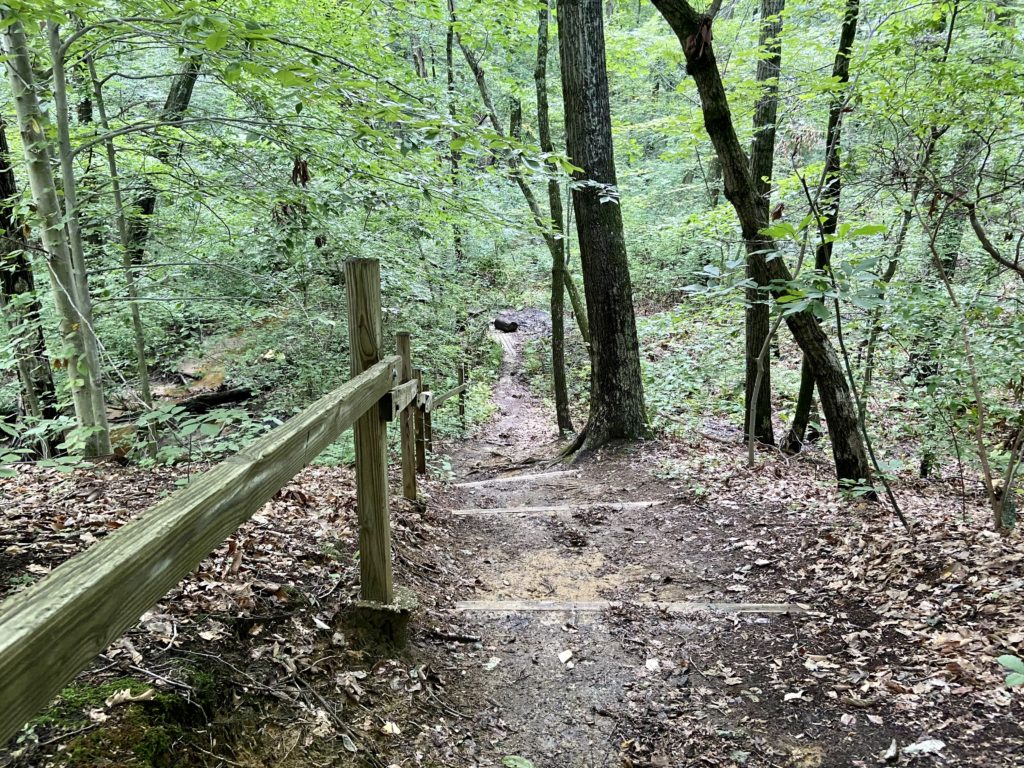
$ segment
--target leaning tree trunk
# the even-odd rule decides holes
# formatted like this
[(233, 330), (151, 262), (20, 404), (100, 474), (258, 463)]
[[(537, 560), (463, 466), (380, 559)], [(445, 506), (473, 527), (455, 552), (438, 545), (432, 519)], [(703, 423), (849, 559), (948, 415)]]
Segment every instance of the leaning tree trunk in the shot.
[[(700, 96), (705, 125), (722, 165), (725, 194), (736, 212), (744, 240), (757, 245), (750, 251), (759, 269), (765, 269), (777, 299), (786, 294), (785, 286), (792, 281), (792, 275), (781, 256), (767, 260), (764, 255), (777, 250), (774, 241), (760, 232), (766, 227), (749, 163), (736, 135), (725, 89), (716, 62), (712, 44), (711, 17), (697, 12), (684, 0), (653, 0), (654, 4), (671, 26), (682, 44), (690, 73), (694, 78)], [(859, 480), (870, 477), (870, 467), (864, 442), (858, 427), (857, 415), (850, 388), (837, 352), (809, 309), (786, 316), (786, 324), (812, 367), (829, 430), (837, 476), (841, 480)]]
[[(843, 111), (847, 105), (843, 95), (836, 95), (830, 106), (826, 137), (826, 152), (823, 185), (820, 196), (819, 211), (821, 216), (820, 239), (815, 256), (815, 270), (826, 273), (830, 271), (833, 244), (830, 238), (837, 232), (841, 190), (841, 167), (840, 148)], [(793, 420), (782, 446), (784, 452), (794, 454), (800, 451), (805, 440), (813, 402), (815, 379), (806, 356), (801, 364), (801, 383)], [(852, 48), (856, 35), (859, 10), (859, 0), (848, 0), (833, 69), (833, 79), (843, 86), (849, 82), (849, 65)]]
[(7, 11), (2, 14), (8, 25), (3, 33), (7, 69), (22, 137), (29, 180), (37, 215), (41, 221), (41, 237), (46, 254), (62, 336), (66, 341), (67, 357), (62, 361), (67, 371), (77, 420), (85, 435), (85, 454), (92, 457), (110, 454), (109, 433), (103, 396), (98, 354), (89, 305), (80, 301), (82, 295), (88, 296), (87, 276), (75, 266), (65, 227), (65, 215), (60, 205), (51, 165), (46, 120), (41, 110), (35, 90), (30, 51), (22, 24)]
[[(14, 212), (13, 201), (18, 193), (4, 124), (0, 121), (0, 237), (4, 238), (0, 246), (0, 307), (7, 322), (13, 351), (16, 359), (24, 413), (40, 420), (53, 420), (58, 416), (56, 392), (45, 344), (41, 318), (41, 307), (36, 291), (31, 257), (22, 226)], [(54, 437), (39, 441), (39, 455), (46, 458), (54, 454), (59, 438)]]
[(573, 197), (592, 346), (592, 368), (590, 414), (582, 447), (587, 452), (613, 439), (636, 439), (647, 432), (642, 379), (631, 285), (614, 162), (601, 0), (558, 0), (560, 54), (568, 154), (572, 163), (582, 170), (575, 174)]
[[(768, 55), (759, 58), (756, 71), (756, 81), (764, 87), (755, 107), (753, 139), (750, 158), (751, 173), (758, 192), (762, 218), (767, 222), (775, 146), (778, 102), (778, 80), (781, 68), (781, 48), (782, 14), (786, 0), (761, 0), (760, 12), (761, 22), (759, 48)], [(757, 269), (758, 260), (748, 255), (746, 276), (757, 285), (748, 288), (745, 315), (745, 414), (743, 426), (748, 438), (752, 437), (765, 444), (774, 444), (771, 397), (772, 392), (770, 364), (767, 358), (761, 359), (760, 354), (770, 333), (770, 312), (767, 274)], [(763, 368), (758, 386), (759, 367)]]
[[(572, 430), (565, 366), (564, 313), (565, 279), (565, 256), (564, 221), (562, 213), (560, 185), (555, 175), (559, 172), (553, 161), (549, 161), (551, 176), (548, 181), (549, 208), (552, 220), (553, 237), (549, 244), (552, 257), (550, 305), (552, 328), (552, 372), (557, 426), (560, 434)], [(550, 154), (554, 151), (551, 137), (546, 75), (547, 71), (549, 12), (547, 0), (540, 0), (536, 64), (534, 76), (536, 88), (539, 142), (542, 153)]]
[[(545, 218), (535, 196), (522, 171), (518, 156), (510, 153), (505, 157), (511, 174), (522, 194), (531, 212), (534, 222), (543, 234), (549, 251), (554, 252), (557, 238), (549, 225), (549, 219)], [(492, 126), (497, 134), (503, 138), (506, 136), (501, 119), (496, 111), (485, 73), (475, 53), (470, 49), (457, 37), (457, 41), (472, 72)], [(581, 335), (585, 344), (590, 344), (590, 333), (586, 315), (582, 310), (570, 273), (567, 268), (562, 274), (572, 303)]]

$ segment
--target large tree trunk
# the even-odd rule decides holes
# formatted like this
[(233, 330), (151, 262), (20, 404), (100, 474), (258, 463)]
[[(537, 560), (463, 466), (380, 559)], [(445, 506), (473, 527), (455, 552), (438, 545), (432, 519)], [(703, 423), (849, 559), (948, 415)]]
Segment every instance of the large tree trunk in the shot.
[[(16, 359), (24, 413), (36, 419), (51, 420), (57, 417), (57, 397), (45, 344), (41, 320), (41, 307), (36, 291), (31, 257), (22, 227), (14, 212), (12, 202), (18, 194), (4, 123), (0, 122), (0, 235), (4, 239), (0, 246), (0, 306), (7, 324)], [(55, 437), (38, 443), (40, 456), (47, 457), (53, 454), (59, 439)]]
[[(36, 94), (30, 52), (22, 24), (5, 11), (2, 15), (8, 24), (3, 34), (7, 68), (21, 132), (29, 180), (37, 215), (41, 221), (41, 238), (45, 249), (62, 336), (67, 342), (67, 355), (64, 362), (68, 374), (76, 417), (85, 434), (84, 447), (86, 455), (92, 457), (109, 455), (110, 446), (98, 351), (89, 303), (81, 297), (88, 297), (88, 281), (83, 267), (75, 264), (67, 235), (65, 214), (60, 205), (51, 165), (47, 125)], [(65, 196), (71, 187), (65, 178)]]
[(573, 164), (580, 168), (572, 194), (578, 234), (592, 348), (592, 368), (590, 414), (582, 449), (587, 452), (613, 439), (633, 439), (643, 436), (647, 430), (639, 352), (624, 232), (615, 171), (604, 42), (601, 0), (559, 0), (558, 7), (560, 52), (568, 154)]
[[(755, 107), (753, 140), (750, 154), (751, 173), (758, 192), (762, 218), (767, 222), (768, 216), (775, 146), (778, 99), (778, 80), (781, 68), (781, 46), (782, 14), (786, 0), (761, 0), (759, 48), (768, 55), (759, 58), (756, 71), (756, 81), (764, 87)], [(767, 274), (757, 269), (758, 260), (748, 256), (747, 277), (755, 282), (757, 287), (748, 288), (745, 316), (745, 354), (746, 360), (744, 429), (749, 440), (751, 428), (756, 440), (766, 444), (774, 444), (771, 397), (772, 392), (770, 364), (767, 358), (761, 360), (760, 355), (770, 332), (770, 312)], [(760, 386), (757, 386), (759, 365), (763, 367)]]
[[(572, 430), (565, 367), (564, 333), (565, 259), (564, 219), (562, 214), (560, 185), (555, 175), (559, 170), (550, 160), (552, 177), (548, 180), (548, 194), (554, 240), (551, 250), (552, 258), (550, 304), (552, 327), (552, 370), (557, 426), (560, 434)], [(536, 64), (534, 76), (537, 98), (537, 107), (539, 142), (542, 153), (550, 153), (554, 151), (551, 137), (546, 75), (549, 37), (549, 9), (547, 0), (540, 0)]]
[[(765, 269), (777, 299), (786, 293), (783, 286), (793, 279), (782, 257), (766, 259), (765, 254), (777, 251), (774, 240), (760, 233), (767, 225), (747, 159), (735, 131), (726, 93), (716, 62), (711, 37), (711, 17), (695, 12), (686, 0), (653, 0), (654, 4), (671, 26), (682, 44), (690, 73), (694, 78), (701, 100), (705, 126), (722, 164), (725, 194), (736, 212), (744, 240), (752, 244), (749, 251), (759, 269)], [(870, 468), (850, 389), (837, 353), (812, 313), (806, 310), (786, 316), (786, 323), (812, 367), (830, 433), (837, 476), (842, 480), (858, 480), (870, 477)]]
[[(820, 226), (820, 241), (816, 249), (815, 260), (815, 269), (826, 273), (831, 270), (831, 259), (833, 244), (829, 239), (837, 230), (841, 191), (841, 167), (840, 148), (843, 111), (846, 105), (845, 99), (840, 93), (831, 102), (827, 126), (824, 181), (820, 197), (819, 211), (823, 219)], [(806, 356), (802, 362), (801, 385), (793, 420), (782, 447), (783, 452), (794, 454), (800, 451), (805, 439), (813, 402), (814, 390), (814, 376)], [(844, 85), (849, 82), (849, 65), (852, 48), (856, 35), (859, 11), (859, 0), (848, 0), (833, 69), (833, 79)]]

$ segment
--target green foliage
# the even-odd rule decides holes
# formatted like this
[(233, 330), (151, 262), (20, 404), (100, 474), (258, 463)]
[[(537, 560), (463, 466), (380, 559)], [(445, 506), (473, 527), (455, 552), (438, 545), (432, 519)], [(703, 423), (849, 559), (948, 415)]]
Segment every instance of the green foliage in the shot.
[(182, 405), (166, 404), (144, 414), (135, 422), (139, 429), (136, 435), (141, 444), (137, 447), (140, 454), (148, 426), (156, 426), (159, 432), (171, 436), (172, 441), (161, 445), (154, 456), (145, 456), (139, 460), (143, 466), (155, 463), (171, 464), (183, 461), (194, 462), (211, 462), (242, 449), (245, 445), (283, 422), (273, 417), (257, 421), (248, 410), (236, 408), (218, 408), (202, 414), (189, 414)]
[[(72, 3), (14, 3), (43, 69), (49, 54), (36, 22), (49, 18), (81, 31), (69, 45), (69, 62), (95, 50), (130, 226), (150, 228), (136, 275), (150, 371), (160, 394), (182, 384), (183, 360), (215, 361), (227, 382), (256, 392), (248, 406), (191, 417), (160, 396), (155, 411), (142, 415), (116, 211), (96, 117), (71, 121), (87, 261), (109, 400), (123, 420), (136, 421), (129, 457), (145, 462), (216, 461), (349, 377), (343, 259), (380, 258), (386, 347), (399, 329), (412, 331), (414, 360), (435, 392), (455, 386), (457, 365), (468, 361), (474, 381), (467, 398), (469, 425), (489, 417), (488, 385), (498, 368), (482, 330), (496, 308), (547, 306), (549, 255), (504, 161), (514, 156), (541, 200), (549, 168), (538, 150), (534, 86), (536, 4), (524, 1), (459, 6), (454, 32), (481, 57), (499, 116), (518, 98), (524, 108), (521, 137), (503, 139), (483, 116), (477, 85), (457, 54), (450, 91), (443, 55), (449, 14), (442, 3), (393, 2), (384, 7), (281, 0), (214, 8), (195, 0), (169, 5), (136, 0), (111, 7), (96, 0)], [(896, 4), (880, 20), (866, 7), (846, 88), (830, 76), (843, 1), (787, 7), (771, 202), (778, 257), (802, 268), (771, 308), (776, 317), (810, 309), (834, 339), (841, 321), (856, 383), (866, 398), (869, 428), (887, 466), (904, 473), (923, 463), (975, 473), (983, 449), (999, 476), (1014, 468), (1013, 437), (1022, 426), (1023, 337), (1018, 280), (983, 251), (965, 212), (970, 201), (992, 241), (1012, 260), (1020, 235), (1019, 125), (1024, 121), (1024, 80), (1019, 31), (1000, 2)], [(742, 410), (745, 252), (679, 42), (651, 4), (608, 4), (606, 26), (618, 184), (609, 195), (622, 207), (638, 306), (648, 406), (656, 425), (674, 432), (697, 432), (709, 418), (736, 425)], [(0, 326), (1, 465), (29, 458), (40, 440), (56, 436), (70, 457), (49, 460), (56, 468), (72, 468), (87, 435), (63, 416), (54, 421), (18, 414), (16, 361), (9, 330)], [(753, 75), (759, 58), (753, 0), (743, 0), (715, 18), (715, 43), (741, 143), (750, 142), (754, 104), (764, 91)], [(835, 98), (844, 98), (841, 208), (830, 270), (814, 270), (826, 116)], [(782, 327), (771, 361), (776, 413), (787, 423), (799, 383), (799, 353)], [(201, 72), (183, 122), (160, 120), (171, 77), (196, 60)], [(568, 378), (574, 404), (586, 406), (588, 363), (580, 345), (570, 338)], [(549, 57), (549, 89), (555, 146), (564, 135), (557, 55)], [(548, 391), (550, 346), (543, 341), (525, 358), (539, 391)], [(43, 295), (42, 326), (52, 359), (63, 354), (51, 296)], [(434, 429), (441, 438), (461, 432), (454, 405), (435, 414)], [(982, 401), (974, 393), (958, 318), (969, 327)], [(69, 102), (83, 105), (93, 87), (84, 69), (70, 79)], [(567, 206), (569, 268), (580, 273), (571, 207)], [(67, 411), (69, 382), (83, 372), (56, 368), (61, 405)], [(320, 457), (330, 464), (352, 459), (347, 438)], [(155, 192), (153, 216), (138, 210), (140, 192)], [(150, 424), (161, 435), (155, 457), (145, 451)], [(942, 261), (959, 308), (952, 304), (936, 264)], [(13, 209), (34, 224), (25, 192)], [(552, 158), (561, 175), (571, 168), (557, 151)], [(19, 157), (21, 138), (11, 131), (12, 154)]]
[(1014, 655), (1003, 655), (998, 658), (999, 664), (1009, 671), (1005, 681), (1007, 687), (1013, 687), (1024, 686), (1024, 660)]

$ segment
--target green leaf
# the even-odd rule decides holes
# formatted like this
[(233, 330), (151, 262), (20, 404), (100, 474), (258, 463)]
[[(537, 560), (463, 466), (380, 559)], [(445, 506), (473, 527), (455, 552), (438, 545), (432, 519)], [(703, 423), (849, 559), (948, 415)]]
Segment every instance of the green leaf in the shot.
[(224, 79), (226, 83), (231, 84), (238, 82), (242, 76), (242, 65), (238, 62), (231, 62), (226, 68), (224, 72)]
[(537, 161), (532, 158), (525, 156), (521, 158), (524, 166), (530, 170), (535, 172), (539, 172), (543, 170), (543, 164)]
[(761, 230), (761, 233), (774, 239), (796, 239), (798, 234), (797, 230), (788, 222), (783, 221)]
[(1005, 682), (1008, 687), (1015, 687), (1019, 686), (1024, 685), (1024, 674), (1018, 673), (1013, 673), (1008, 675)]
[(502, 765), (506, 768), (534, 768), (533, 763), (527, 759), (517, 756), (505, 756), (502, 761)]
[(289, 87), (308, 87), (310, 83), (307, 79), (295, 71), (290, 69), (280, 69), (274, 74), (274, 78), (282, 85)]
[(1024, 675), (1024, 660), (1014, 655), (1001, 655), (997, 660), (1000, 665), (1012, 672)]
[(874, 235), (884, 233), (887, 231), (887, 226), (883, 224), (871, 224), (853, 228), (848, 232), (848, 237), (852, 239), (857, 237)]
[(200, 433), (206, 436), (214, 436), (220, 433), (222, 427), (216, 423), (206, 422), (200, 425)]
[(215, 52), (221, 50), (227, 43), (229, 39), (229, 32), (227, 28), (223, 28), (215, 31), (205, 38), (204, 45), (208, 51)]

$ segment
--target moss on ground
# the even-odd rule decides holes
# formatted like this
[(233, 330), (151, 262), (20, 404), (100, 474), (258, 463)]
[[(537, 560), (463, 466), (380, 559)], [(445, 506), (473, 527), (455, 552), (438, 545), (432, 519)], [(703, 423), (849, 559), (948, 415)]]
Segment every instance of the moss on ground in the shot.
[[(43, 762), (68, 768), (83, 768), (97, 766), (123, 766), (127, 768), (189, 768), (206, 765), (205, 755), (192, 744), (195, 730), (206, 726), (222, 705), (224, 687), (216, 675), (204, 669), (190, 667), (178, 670), (176, 676), (187, 681), (191, 689), (188, 695), (155, 690), (150, 699), (106, 707), (106, 701), (125, 689), (135, 698), (155, 688), (152, 684), (142, 679), (122, 677), (102, 682), (77, 681), (62, 690), (54, 704), (49, 710), (31, 721), (23, 733), (32, 737), (21, 739), (23, 747), (14, 751), (12, 766), (33, 765)], [(52, 746), (62, 742), (64, 746), (55, 752), (48, 750), (48, 759), (40, 760), (39, 746), (31, 745), (42, 737)], [(95, 725), (90, 717), (91, 710), (100, 710), (107, 719)], [(67, 742), (60, 737), (67, 733)]]

